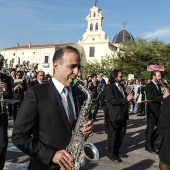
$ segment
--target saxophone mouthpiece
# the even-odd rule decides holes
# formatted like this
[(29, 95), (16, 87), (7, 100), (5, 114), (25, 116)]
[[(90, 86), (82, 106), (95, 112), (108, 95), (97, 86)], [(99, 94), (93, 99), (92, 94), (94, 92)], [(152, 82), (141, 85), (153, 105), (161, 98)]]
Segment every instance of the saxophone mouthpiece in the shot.
[(74, 85), (80, 86), (79, 85), (85, 86), (84, 85), (84, 84), (83, 80), (78, 79), (74, 79)]

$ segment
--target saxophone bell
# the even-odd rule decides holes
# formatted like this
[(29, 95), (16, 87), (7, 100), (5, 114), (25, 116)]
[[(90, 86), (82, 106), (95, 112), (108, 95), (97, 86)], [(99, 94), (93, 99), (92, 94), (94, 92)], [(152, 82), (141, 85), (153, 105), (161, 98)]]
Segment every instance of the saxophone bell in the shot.
[(99, 158), (99, 153), (97, 148), (92, 143), (88, 142), (87, 141), (84, 145), (83, 152), (84, 152), (83, 156), (84, 156), (80, 162), (77, 162), (77, 164), (75, 164), (75, 170), (86, 170), (88, 166), (91, 161), (97, 161)]

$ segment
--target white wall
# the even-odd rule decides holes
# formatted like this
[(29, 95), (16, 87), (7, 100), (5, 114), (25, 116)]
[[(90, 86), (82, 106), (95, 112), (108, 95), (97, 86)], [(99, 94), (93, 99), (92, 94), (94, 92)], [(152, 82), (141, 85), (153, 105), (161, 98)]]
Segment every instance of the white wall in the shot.
[[(21, 48), (17, 47), (16, 49), (7, 49), (1, 50), (1, 54), (3, 55), (5, 59), (8, 59), (8, 63), (9, 65), (9, 61), (13, 59), (14, 57), (14, 67), (17, 63), (18, 65), (18, 58), (20, 58), (20, 63), (22, 63), (24, 61), (29, 61), (31, 65), (33, 63), (38, 63), (38, 70), (43, 70), (47, 75), (47, 73), (52, 74), (53, 72), (52, 63), (52, 59), (55, 51), (55, 47), (45, 48)], [(50, 67), (46, 68), (42, 67), (42, 62), (43, 64), (45, 60), (45, 56), (49, 56), (49, 62), (48, 60), (49, 66)], [(14, 55), (15, 52), (15, 57)]]

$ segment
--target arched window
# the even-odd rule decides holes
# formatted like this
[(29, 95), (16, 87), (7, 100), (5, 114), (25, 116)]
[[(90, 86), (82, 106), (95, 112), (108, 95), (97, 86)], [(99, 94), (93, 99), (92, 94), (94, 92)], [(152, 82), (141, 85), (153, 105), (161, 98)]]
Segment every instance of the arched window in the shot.
[(96, 14), (96, 13), (94, 13), (93, 15), (95, 18)]
[(96, 23), (95, 28), (95, 30), (98, 30), (98, 23)]
[(90, 31), (94, 30), (93, 29), (93, 24), (91, 22), (90, 27)]

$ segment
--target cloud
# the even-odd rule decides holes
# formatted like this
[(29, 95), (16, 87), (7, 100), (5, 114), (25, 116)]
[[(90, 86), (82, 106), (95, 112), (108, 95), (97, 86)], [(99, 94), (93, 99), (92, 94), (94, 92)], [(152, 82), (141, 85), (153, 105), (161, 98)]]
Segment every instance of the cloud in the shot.
[(170, 38), (170, 27), (164, 27), (166, 28), (162, 28), (158, 30), (152, 32), (148, 32), (144, 33), (144, 38), (159, 38), (157, 39), (161, 38), (159, 39), (166, 38)]

